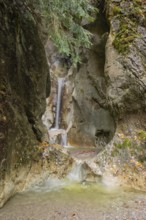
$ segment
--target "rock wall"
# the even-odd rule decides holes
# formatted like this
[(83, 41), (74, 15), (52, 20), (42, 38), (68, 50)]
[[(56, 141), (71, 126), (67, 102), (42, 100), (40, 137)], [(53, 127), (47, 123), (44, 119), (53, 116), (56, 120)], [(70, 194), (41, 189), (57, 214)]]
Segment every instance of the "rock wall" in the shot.
[[(110, 32), (106, 46), (106, 54), (105, 73), (108, 77), (107, 92), (107, 98), (113, 112), (121, 117), (125, 114), (129, 114), (140, 111), (145, 111), (146, 107), (146, 74), (145, 76), (146, 71), (145, 67), (146, 57), (146, 49), (145, 45), (146, 41), (146, 30), (144, 20), (144, 1), (137, 2), (139, 1), (106, 1), (107, 5), (107, 18), (110, 24)], [(140, 11), (136, 14), (136, 8)]]
[[(145, 66), (146, 58), (146, 47), (145, 8), (144, 1), (135, 1), (108, 0), (104, 1), (100, 1), (100, 12), (95, 23), (85, 25), (93, 34), (93, 45), (90, 50), (82, 49), (82, 63), (78, 65), (76, 69), (72, 67), (67, 72), (68, 63), (63, 59), (53, 52), (54, 56), (49, 54), (48, 55), (50, 62), (52, 81), (54, 84), (54, 90), (52, 90), (51, 97), (48, 101), (48, 115), (48, 128), (53, 126), (55, 118), (55, 99), (57, 92), (57, 76), (65, 76), (65, 82), (64, 93), (62, 97), (62, 106), (60, 127), (68, 131), (68, 144), (78, 147), (95, 147), (98, 154), (95, 160), (97, 162), (96, 170), (101, 169), (100, 174), (110, 172), (115, 176), (119, 176), (123, 181), (136, 187), (145, 189), (145, 184), (146, 160), (145, 156), (146, 138), (146, 70)], [(54, 100), (53, 104), (50, 105), (50, 100)]]
[(110, 28), (108, 39), (106, 44), (105, 53), (106, 57), (104, 71), (107, 79), (106, 90), (106, 99), (107, 105), (114, 116), (116, 123), (116, 132), (111, 142), (106, 146), (106, 150), (101, 153), (101, 155), (97, 156), (97, 160), (101, 167), (115, 176), (121, 178), (121, 181), (136, 188), (146, 190), (145, 179), (146, 166), (145, 162), (146, 160), (145, 156), (146, 140), (146, 70), (145, 66), (146, 58), (146, 38), (145, 15), (145, 1), (134, 1), (108, 0), (105, 1), (106, 15)]
[(74, 81), (74, 90), (72, 95), (73, 103), (73, 113), (72, 126), (70, 130), (68, 135), (71, 145), (75, 145), (87, 147), (91, 146), (95, 146), (99, 151), (110, 141), (113, 136), (115, 130), (115, 126), (114, 119), (108, 108), (106, 101), (106, 79), (104, 71), (105, 57), (105, 46), (108, 33), (108, 27), (104, 19), (104, 15), (102, 14), (97, 17), (97, 21), (93, 24), (89, 24), (89, 29), (93, 35), (93, 45), (90, 50), (84, 50), (82, 56), (83, 62), (79, 67), (76, 74)]
[(49, 94), (50, 87), (49, 72), (45, 54), (44, 47), (40, 38), (37, 25), (32, 15), (23, 2), (16, 2), (7, 0), (5, 1), (0, 1), (0, 76), (1, 80), (0, 89), (1, 96), (0, 125), (1, 123), (0, 132), (0, 175), (1, 179), (0, 196), (0, 201), (2, 198), (2, 204), (9, 196), (9, 194), (13, 194), (15, 183), (9, 185), (13, 186), (8, 188), (7, 196), (4, 198), (3, 192), (6, 182), (2, 181), (10, 175), (11, 182), (15, 181), (15, 178), (19, 172), (17, 170), (14, 175), (14, 170), (20, 168), (25, 165), (26, 169), (22, 178), (24, 178), (29, 169), (29, 165), (31, 162), (31, 157), (34, 151), (34, 146), (43, 139), (44, 128), (41, 121), (41, 117), (45, 110), (46, 98)]
[[(141, 164), (140, 167), (144, 175), (146, 167), (145, 161), (146, 131), (146, 76), (145, 72), (146, 52), (146, 34), (143, 1), (131, 1), (111, 0), (101, 1), (100, 6), (100, 12), (95, 23), (85, 25), (92, 32), (93, 36), (91, 49), (81, 49), (82, 63), (77, 65), (77, 69), (73, 67), (69, 56), (61, 56), (50, 40), (46, 45), (47, 61), (45, 54), (37, 23), (32, 15), (32, 11), (23, 2), (6, 0), (0, 2), (0, 47), (1, 101), (0, 120), (1, 124), (0, 139), (0, 173), (1, 177), (0, 192), (0, 206), (12, 195), (23, 188), (24, 180), (32, 167), (31, 164), (35, 150), (35, 146), (42, 140), (45, 133), (46, 133), (41, 121), (41, 118), (45, 110), (46, 98), (49, 94), (50, 84), (47, 60), (50, 65), (51, 82), (52, 82), (51, 94), (47, 101), (48, 105), (45, 113), (43, 119), (48, 129), (54, 127), (57, 95), (57, 77), (65, 77), (65, 84), (62, 97), (60, 128), (65, 129), (68, 136), (68, 143), (73, 146), (85, 148), (95, 148), (98, 155), (95, 160), (97, 171), (99, 167), (104, 171), (110, 170), (114, 175), (122, 175), (127, 164), (130, 164), (128, 169), (135, 173), (135, 170), (131, 169), (131, 157), (134, 164)], [(132, 11), (135, 7), (135, 3), (139, 12)], [(123, 23), (131, 25), (123, 28)], [(133, 19), (138, 19), (136, 25)], [(57, 153), (56, 159), (61, 155)], [(40, 168), (41, 174), (41, 165), (35, 166)], [(130, 30), (131, 36), (126, 30)], [(139, 169), (134, 165), (134, 169)]]
[(86, 24), (86, 28), (93, 34), (92, 41), (93, 46), (89, 49), (83, 49), (81, 53), (82, 63), (78, 64), (77, 68), (72, 67), (70, 62), (69, 57), (62, 57), (57, 54), (54, 47), (51, 48), (51, 41), (46, 45), (46, 49), (48, 57), (50, 63), (50, 67), (52, 83), (52, 89), (51, 94), (48, 100), (48, 106), (44, 118), (45, 123), (48, 129), (54, 127), (57, 96), (57, 77), (64, 77), (65, 79), (64, 89), (63, 90), (60, 123), (60, 127), (67, 131), (68, 140), (68, 144), (79, 147), (96, 148), (98, 152), (105, 147), (105, 146), (112, 138), (114, 134), (115, 130), (115, 122), (113, 116), (108, 107), (106, 99), (107, 87), (107, 81), (106, 76), (104, 72), (105, 58), (105, 45), (107, 40), (109, 28), (105, 19), (105, 15), (102, 10), (101, 10), (97, 17), (96, 21), (91, 24)]
[[(129, 138), (133, 139), (133, 135), (139, 139), (139, 133), (146, 132), (146, 71), (145, 67), (146, 57), (146, 49), (145, 45), (146, 41), (145, 14), (145, 10), (144, 1), (116, 1), (106, 1), (107, 13), (107, 18), (109, 22), (110, 28), (110, 33), (107, 41), (106, 48), (105, 74), (107, 75), (107, 103), (114, 115), (116, 120), (117, 128), (116, 134), (122, 132), (125, 138)], [(144, 139), (140, 145), (142, 146), (145, 145)], [(136, 142), (131, 145), (137, 145)]]

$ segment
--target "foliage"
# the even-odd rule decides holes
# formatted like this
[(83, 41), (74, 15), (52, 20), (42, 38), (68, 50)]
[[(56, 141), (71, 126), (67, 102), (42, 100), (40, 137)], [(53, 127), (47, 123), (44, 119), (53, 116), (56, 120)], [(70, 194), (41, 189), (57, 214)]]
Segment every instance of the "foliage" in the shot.
[(91, 38), (92, 34), (82, 25), (83, 22), (92, 23), (96, 17), (97, 10), (98, 9), (94, 7), (91, 0), (62, 0), (64, 1), (56, 0), (25, 0), (21, 1), (17, 0), (12, 0), (10, 5), (10, 0), (1, 0), (4, 7), (8, 9), (13, 12), (23, 13), (23, 15), (27, 15), (26, 11), (29, 12), (32, 17), (36, 23), (41, 23), (43, 20), (47, 27), (48, 35), (52, 40), (57, 47), (60, 53), (67, 56), (71, 56), (73, 62), (76, 63), (80, 60), (80, 49), (83, 45), (83, 47), (90, 48), (91, 44)]
[(114, 41), (113, 44), (118, 51), (122, 53), (124, 53), (128, 50), (129, 46), (138, 35), (136, 34), (136, 30), (135, 23), (131, 22), (133, 21), (126, 22), (126, 19), (122, 19), (124, 20), (120, 23), (120, 29), (118, 33), (117, 33)]
[(132, 137), (127, 137), (123, 134), (119, 134), (121, 139), (121, 140), (115, 143), (114, 144), (111, 154), (112, 158), (117, 157), (126, 164), (129, 164), (129, 168), (132, 167), (136, 170), (134, 171), (141, 169), (145, 169), (146, 167), (146, 130), (139, 130), (135, 132)]
[[(71, 55), (73, 62), (76, 63), (80, 60), (79, 56), (80, 52), (80, 48), (83, 46), (87, 48), (91, 47), (91, 33), (82, 26), (81, 24), (83, 20), (89, 22), (93, 22), (94, 20), (95, 14), (97, 11), (97, 9), (91, 5), (91, 1), (89, 0), (66, 0), (62, 1), (58, 0), (44, 0), (40, 1), (39, 7), (43, 16), (47, 22), (48, 30), (49, 37), (50, 37), (59, 50), (59, 52), (68, 56), (70, 56)], [(36, 5), (38, 1), (37, 0), (33, 0), (33, 3)]]
[(123, 4), (117, 3), (117, 2), (113, 4), (112, 9), (112, 15), (115, 16), (116, 16), (116, 20), (119, 20), (120, 23), (119, 28), (115, 35), (115, 39), (113, 43), (114, 47), (121, 53), (127, 53), (129, 48), (129, 45), (132, 44), (135, 38), (139, 37), (138, 33), (137, 35), (137, 30), (138, 24), (145, 25), (144, 6), (142, 1), (140, 0), (135, 0), (129, 1), (123, 0), (122, 3)]
[(140, 131), (139, 132), (139, 136), (141, 140), (146, 141), (146, 131), (142, 130)]
[(115, 5), (113, 8), (113, 15), (117, 15), (117, 14), (121, 13), (121, 8)]
[(116, 144), (115, 142), (115, 146), (119, 149), (124, 149), (128, 148), (132, 146), (131, 140), (127, 138), (125, 138), (122, 143), (121, 143)]

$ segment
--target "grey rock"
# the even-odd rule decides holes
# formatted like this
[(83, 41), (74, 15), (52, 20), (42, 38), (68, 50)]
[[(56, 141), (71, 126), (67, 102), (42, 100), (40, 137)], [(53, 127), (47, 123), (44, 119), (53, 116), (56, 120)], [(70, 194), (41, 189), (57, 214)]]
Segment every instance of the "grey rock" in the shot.
[[(4, 28), (0, 28), (0, 56), (1, 82), (0, 86), (1, 94), (1, 113), (0, 117), (1, 125), (1, 130), (4, 137), (0, 145), (0, 161), (5, 169), (0, 170), (0, 177), (2, 181), (7, 175), (11, 175), (12, 170), (18, 168), (29, 165), (31, 162), (31, 158), (34, 146), (38, 144), (38, 140), (42, 142), (44, 133), (43, 129), (45, 129), (41, 121), (41, 117), (45, 110), (46, 100), (46, 95), (49, 95), (50, 86), (49, 71), (43, 45), (40, 39), (39, 32), (30, 12), (23, 13), (23, 9), (18, 11), (17, 7), (18, 5), (11, 4), (9, 0), (7, 0), (4, 5), (1, 2), (0, 13), (0, 26)], [(29, 168), (26, 168), (26, 174)]]

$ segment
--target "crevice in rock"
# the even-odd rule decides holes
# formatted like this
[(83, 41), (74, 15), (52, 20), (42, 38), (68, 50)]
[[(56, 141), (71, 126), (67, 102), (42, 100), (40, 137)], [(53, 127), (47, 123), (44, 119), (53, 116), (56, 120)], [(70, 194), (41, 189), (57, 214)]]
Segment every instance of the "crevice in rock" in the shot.
[[(87, 24), (85, 27), (93, 34), (92, 41), (92, 45), (91, 49), (83, 51), (82, 58), (83, 62), (77, 70), (77, 71), (74, 83), (74, 95), (73, 100), (74, 118), (73, 125), (69, 133), (69, 139), (72, 142), (79, 142), (72, 139), (79, 139), (81, 143), (77, 143), (82, 147), (82, 143), (88, 142), (92, 146), (96, 146), (98, 152), (104, 148), (108, 142), (112, 139), (115, 132), (115, 122), (113, 116), (112, 116), (108, 107), (108, 102), (106, 97), (106, 93), (107, 83), (105, 74), (104, 70), (105, 66), (105, 47), (109, 32), (109, 27), (106, 19), (104, 7), (104, 1), (101, 1), (99, 7), (100, 9), (96, 19), (92, 24)], [(73, 128), (75, 123), (76, 127), (76, 132)], [(76, 138), (79, 134), (81, 138)]]
[(48, 129), (52, 128), (53, 122), (55, 117), (53, 111), (53, 106), (52, 102), (54, 102), (56, 107), (56, 94), (57, 77), (65, 77), (64, 91), (62, 97), (62, 106), (60, 124), (60, 128), (67, 129), (68, 135), (68, 141), (71, 145), (75, 143), (75, 146), (85, 147), (96, 147), (102, 150), (105, 145), (111, 140), (114, 134), (115, 130), (115, 123), (113, 118), (108, 107), (108, 103), (106, 94), (107, 82), (104, 67), (105, 69), (105, 48), (108, 37), (109, 31), (109, 26), (106, 17), (104, 7), (104, 1), (100, 1), (98, 6), (100, 9), (97, 15), (95, 22), (90, 24), (86, 24), (84, 27), (92, 33), (92, 45), (90, 49), (83, 48), (81, 53), (81, 57), (82, 63), (78, 63), (77, 68), (70, 69), (71, 65), (69, 57), (62, 57), (54, 51), (53, 46), (49, 45), (46, 47), (48, 59), (50, 63), (51, 77), (53, 87), (49, 98), (48, 105), (45, 115), (43, 117)]

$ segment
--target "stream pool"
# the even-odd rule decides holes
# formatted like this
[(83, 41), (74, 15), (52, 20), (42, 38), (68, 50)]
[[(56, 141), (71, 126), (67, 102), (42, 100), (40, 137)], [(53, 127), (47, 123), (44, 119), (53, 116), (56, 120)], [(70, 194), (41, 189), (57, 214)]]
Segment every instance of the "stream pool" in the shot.
[(53, 179), (55, 180), (50, 180), (42, 186), (36, 186), (31, 190), (18, 194), (9, 200), (6, 204), (0, 211), (0, 220), (146, 220), (146, 194), (138, 191), (118, 188), (114, 189), (110, 189), (100, 184), (88, 183), (81, 184), (73, 182), (57, 180)]

